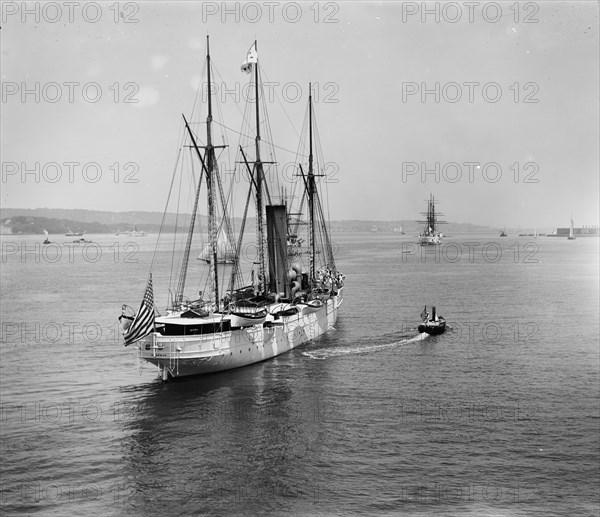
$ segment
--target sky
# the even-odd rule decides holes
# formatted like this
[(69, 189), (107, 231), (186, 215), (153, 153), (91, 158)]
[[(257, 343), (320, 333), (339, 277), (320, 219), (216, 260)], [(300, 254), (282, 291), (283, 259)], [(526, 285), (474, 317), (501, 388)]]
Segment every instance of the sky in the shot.
[(273, 96), (267, 104), (275, 144), (283, 149), (294, 149), (307, 104), (308, 81), (313, 82), (315, 109), (325, 159), (329, 164), (328, 189), (331, 219), (418, 220), (431, 192), (437, 198), (447, 221), (503, 227), (548, 229), (567, 225), (572, 212), (576, 226), (599, 224), (599, 8), (597, 2), (448, 2), (159, 2), (2, 3), (1, 54), (2, 95), (1, 112), (2, 208), (80, 208), (115, 211), (163, 211), (181, 132), (181, 113), (190, 113), (202, 75), (208, 34), (215, 68), (217, 95), (227, 127), (240, 128), (242, 121), (237, 101), (243, 101), (248, 78), (239, 68), (256, 38), (260, 65)]

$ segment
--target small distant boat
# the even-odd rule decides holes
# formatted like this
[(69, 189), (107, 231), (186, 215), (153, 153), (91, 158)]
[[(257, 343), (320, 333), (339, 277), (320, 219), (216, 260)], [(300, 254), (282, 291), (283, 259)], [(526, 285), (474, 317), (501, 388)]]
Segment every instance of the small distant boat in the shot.
[(90, 243), (93, 241), (89, 240), (86, 239), (82, 237), (81, 238), (73, 240), (73, 243), (81, 244), (84, 243)]
[(43, 231), (45, 235), (45, 241), (44, 239), (43, 244), (50, 244), (51, 242), (48, 237), (48, 233), (46, 229), (43, 230)]
[(432, 314), (430, 315), (427, 310), (426, 306), (421, 314), (422, 322), (418, 327), (418, 331), (421, 333), (426, 333), (432, 335), (437, 335), (442, 334), (445, 330), (446, 326), (446, 322), (444, 318), (436, 314), (436, 308), (432, 306)]
[(79, 230), (75, 232), (74, 232), (69, 228), (67, 226), (67, 231), (65, 235), (68, 237), (81, 237), (86, 233)]
[(130, 237), (144, 237), (148, 235), (147, 232), (143, 231), (138, 231), (136, 226), (135, 225), (133, 230), (117, 231), (116, 235), (118, 236), (123, 235)]
[(504, 229), (502, 229), (500, 235), (500, 237), (507, 237), (507, 234), (506, 234)]
[(574, 235), (574, 225), (572, 215), (571, 216), (570, 223), (570, 227), (569, 231), (568, 240), (575, 240), (576, 238)]

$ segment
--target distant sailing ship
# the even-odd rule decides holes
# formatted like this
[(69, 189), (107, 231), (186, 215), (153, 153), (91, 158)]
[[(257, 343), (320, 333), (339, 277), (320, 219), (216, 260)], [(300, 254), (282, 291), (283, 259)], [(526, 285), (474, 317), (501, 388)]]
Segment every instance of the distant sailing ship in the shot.
[[(235, 262), (236, 256), (235, 248), (225, 232), (224, 227), (221, 228), (218, 234), (217, 245), (217, 263), (224, 264), (232, 264)], [(198, 256), (197, 259), (205, 262), (210, 263), (213, 258), (212, 247), (212, 243), (208, 242), (202, 251)]]
[(43, 231), (45, 235), (45, 241), (44, 239), (43, 244), (50, 244), (51, 242), (48, 237), (48, 232), (45, 228)]
[(437, 231), (437, 225), (446, 223), (444, 221), (440, 221), (437, 216), (444, 215), (439, 212), (436, 213), (434, 196), (431, 193), (429, 198), (427, 211), (422, 214), (426, 216), (426, 220), (417, 222), (424, 223), (425, 227), (423, 232), (419, 234), (418, 239), (421, 246), (441, 244), (443, 235)]
[[(244, 171), (245, 206), (237, 234), (234, 239), (231, 197), (225, 195), (224, 176), (220, 173), (215, 150), (227, 147), (214, 144), (211, 85), (212, 67), (207, 37), (207, 97), (206, 136), (203, 143), (197, 133), (202, 126), (195, 114), (190, 122), (183, 116), (184, 133), (179, 156), (190, 160), (179, 160), (175, 172), (187, 164), (191, 174), (200, 173), (193, 181), (195, 187), (192, 213), (186, 236), (182, 236), (183, 249), (178, 278), (170, 294), (165, 316), (156, 315), (153, 291), (153, 266), (158, 278), (170, 278), (168, 269), (160, 270), (153, 259), (143, 300), (137, 313), (124, 304), (120, 318), (126, 346), (136, 342), (141, 358), (157, 366), (162, 380), (231, 369), (265, 360), (286, 352), (334, 328), (343, 295), (344, 276), (336, 268), (326, 217), (327, 212), (316, 177), (325, 173), (325, 163), (318, 145), (313, 145), (315, 130), (312, 97), (309, 93), (306, 130), (307, 140), (301, 143), (294, 194), (273, 186), (279, 175), (265, 174), (265, 167), (275, 165), (276, 161), (262, 161), (262, 155), (271, 137), (263, 107), (256, 41), (247, 55), (241, 70), (252, 74), (249, 86), (254, 92), (245, 120), (254, 122), (253, 139), (239, 149), (240, 177)], [(207, 240), (209, 244), (207, 264), (194, 268), (196, 274), (206, 274), (207, 291), (200, 291), (198, 299), (190, 300), (185, 295), (185, 288), (198, 211), (201, 189), (206, 191), (206, 205), (208, 216)], [(244, 241), (248, 210), (253, 199), (256, 212), (256, 241), (252, 246), (258, 256), (253, 260), (246, 257), (248, 246)], [(219, 255), (219, 236), (224, 234), (231, 246), (233, 263), (222, 265)], [(298, 237), (300, 228), (306, 233), (307, 252), (289, 253), (299, 250), (303, 241)], [(232, 186), (240, 188), (239, 176)], [(274, 155), (274, 146), (270, 145), (269, 156)], [(263, 132), (268, 139), (260, 140)]]
[(570, 227), (569, 231), (568, 240), (575, 240), (576, 238), (574, 234), (574, 224), (572, 215), (571, 213), (570, 223)]
[(65, 235), (68, 237), (81, 237), (86, 233), (79, 230), (75, 232), (74, 232), (69, 228), (67, 226), (67, 231)]
[(507, 237), (507, 235), (504, 228), (503, 230), (502, 228), (500, 235), (500, 237)]

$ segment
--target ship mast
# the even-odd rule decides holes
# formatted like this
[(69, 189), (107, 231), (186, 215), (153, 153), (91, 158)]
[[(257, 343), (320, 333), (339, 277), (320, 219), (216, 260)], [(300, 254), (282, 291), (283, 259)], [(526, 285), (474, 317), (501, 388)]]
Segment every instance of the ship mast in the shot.
[[(255, 161), (256, 173), (255, 177), (256, 185), (256, 199), (257, 221), (257, 234), (259, 257), (259, 293), (264, 294), (266, 290), (265, 259), (264, 238), (263, 215), (263, 166), (260, 156), (260, 116), (258, 76), (258, 57), (256, 63), (254, 63), (255, 83), (256, 128), (255, 147), (256, 157)], [(255, 50), (257, 53), (257, 43), (255, 40), (254, 45)]]
[(312, 96), (311, 83), (309, 83), (309, 157), (308, 180), (308, 194), (309, 216), (309, 225), (310, 265), (310, 276), (311, 282), (315, 282), (315, 208), (314, 204), (315, 182), (315, 178), (313, 170), (313, 153), (312, 130)]
[(430, 193), (430, 198), (428, 210), (429, 211), (428, 218), (428, 225), (430, 230), (432, 234), (435, 234), (435, 215), (434, 200), (433, 195), (434, 194)]
[(212, 100), (211, 67), (209, 45), (209, 38), (207, 35), (207, 70), (208, 92), (208, 111), (206, 123), (207, 135), (207, 143), (205, 149), (207, 160), (207, 171), (208, 221), (209, 239), (211, 244), (212, 258), (210, 265), (210, 273), (215, 299), (216, 310), (219, 311), (219, 292), (217, 268), (217, 247), (218, 249), (217, 237), (215, 201), (214, 182), (214, 171), (215, 157), (214, 148), (212, 144)]
[[(211, 283), (214, 293), (216, 310), (219, 311), (219, 293), (217, 265), (217, 245), (216, 217), (214, 183), (215, 148), (212, 144), (212, 109), (209, 40), (207, 35), (208, 113), (206, 122), (207, 134), (207, 145), (202, 147), (205, 149), (206, 162), (204, 159), (191, 129), (184, 115), (184, 122), (194, 148), (200, 161), (207, 180), (208, 226), (212, 259), (210, 263), (210, 271)], [(177, 303), (181, 306), (185, 284), (193, 234), (199, 198), (201, 183), (201, 178), (197, 188), (189, 231), (185, 248), (177, 291)]]

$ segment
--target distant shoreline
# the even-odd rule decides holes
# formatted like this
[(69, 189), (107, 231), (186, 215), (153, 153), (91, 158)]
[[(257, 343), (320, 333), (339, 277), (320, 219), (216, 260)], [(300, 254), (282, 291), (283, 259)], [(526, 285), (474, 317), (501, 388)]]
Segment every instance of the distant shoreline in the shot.
[[(79, 209), (38, 208), (34, 209), (12, 208), (1, 208), (0, 213), (0, 233), (4, 235), (43, 235), (45, 230), (51, 235), (63, 235), (70, 229), (74, 231), (83, 231), (89, 234), (111, 234), (136, 229), (150, 234), (159, 232), (163, 216), (163, 212), (145, 212), (141, 211), (123, 212), (115, 212)], [(371, 220), (330, 220), (331, 232), (349, 232), (396, 233), (402, 236), (401, 227), (406, 235), (416, 235), (422, 231), (422, 225), (414, 220), (404, 220), (391, 221)], [(441, 227), (442, 233), (500, 232), (501, 228), (465, 223), (448, 222)], [(183, 230), (188, 225), (180, 219), (184, 219), (191, 214), (179, 214), (179, 221), (175, 213), (167, 213), (164, 231), (171, 232)], [(534, 235), (532, 227), (505, 228), (509, 236), (525, 235)], [(557, 228), (538, 228), (538, 232), (552, 235)], [(205, 225), (207, 220), (206, 216), (199, 215), (201, 225)], [(234, 227), (239, 227), (240, 218), (233, 218)], [(377, 227), (377, 231), (373, 231), (373, 227)], [(248, 223), (253, 223), (249, 218)]]

